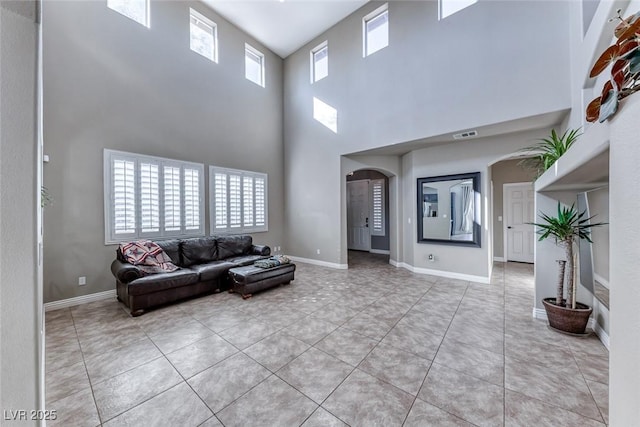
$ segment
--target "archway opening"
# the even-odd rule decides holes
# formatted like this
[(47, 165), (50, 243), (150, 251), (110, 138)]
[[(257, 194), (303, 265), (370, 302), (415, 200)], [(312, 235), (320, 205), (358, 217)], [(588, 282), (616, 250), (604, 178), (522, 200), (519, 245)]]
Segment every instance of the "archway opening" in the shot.
[(389, 218), (390, 208), (389, 183), (389, 177), (380, 171), (372, 169), (362, 169), (346, 174), (346, 224), (348, 259), (349, 266), (373, 263), (389, 264), (391, 226)]

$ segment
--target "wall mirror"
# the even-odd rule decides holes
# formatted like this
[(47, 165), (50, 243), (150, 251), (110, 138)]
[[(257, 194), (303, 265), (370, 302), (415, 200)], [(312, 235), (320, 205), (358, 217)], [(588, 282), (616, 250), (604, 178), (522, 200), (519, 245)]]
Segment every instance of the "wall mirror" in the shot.
[(423, 178), (418, 178), (417, 182), (418, 196), (417, 205), (418, 219), (417, 223), (418, 235), (418, 243), (432, 243), (481, 247), (481, 209), (480, 172), (460, 174)]

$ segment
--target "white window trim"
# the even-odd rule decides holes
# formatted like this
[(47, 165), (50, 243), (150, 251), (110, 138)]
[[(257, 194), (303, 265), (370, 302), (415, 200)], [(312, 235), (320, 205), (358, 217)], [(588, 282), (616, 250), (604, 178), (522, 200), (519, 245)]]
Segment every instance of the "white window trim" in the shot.
[[(317, 79), (316, 78), (315, 55), (324, 48), (328, 48), (328, 40), (324, 41), (310, 51), (310, 74), (311, 84), (328, 77), (328, 70), (327, 75)], [(327, 53), (327, 65), (328, 63), (328, 51)]]
[[(368, 39), (367, 34), (367, 23), (373, 19), (380, 15), (386, 11), (388, 11), (388, 3), (386, 3), (379, 7), (362, 18), (362, 32), (363, 54), (363, 58), (365, 58), (383, 49), (382, 48), (368, 55), (367, 52), (367, 43)], [(388, 47), (388, 45), (384, 47)]]
[[(386, 220), (385, 197), (385, 190), (386, 188), (384, 179), (374, 179), (369, 181), (370, 182), (371, 196), (371, 208), (370, 219), (371, 217), (370, 225), (371, 229), (370, 234), (373, 236), (386, 236)], [(375, 209), (374, 190), (375, 186), (381, 186), (381, 227), (379, 230), (375, 228)]]
[(147, 28), (150, 28), (150, 0), (145, 0), (145, 22), (140, 22), (131, 17), (127, 15), (126, 15), (119, 10), (114, 8), (113, 6), (109, 5), (109, 1), (107, 0), (107, 7), (117, 13), (143, 26)]
[[(159, 239), (177, 237), (196, 237), (205, 235), (204, 186), (204, 164), (181, 161), (114, 150), (104, 149), (104, 159), (103, 163), (105, 238), (105, 246), (138, 239)], [(164, 231), (164, 166), (171, 166), (180, 167), (181, 171), (180, 178), (182, 191), (184, 182), (184, 168), (196, 169), (199, 173), (199, 230), (186, 230), (184, 210), (185, 212), (184, 190), (181, 195), (181, 229), (176, 231)], [(136, 229), (135, 233), (117, 234), (113, 228), (113, 219), (114, 213), (112, 172), (111, 167), (113, 159), (123, 159), (135, 162), (136, 166), (135, 181), (136, 191)], [(141, 232), (141, 222), (140, 192), (140, 175), (138, 165), (141, 161), (159, 164), (158, 178), (159, 216), (159, 232)]]
[[(265, 87), (265, 55), (261, 52), (247, 43), (245, 43), (245, 78), (250, 81), (264, 88)], [(248, 78), (246, 72), (246, 55), (247, 51), (259, 57), (260, 59), (260, 65), (261, 69), (260, 78), (260, 82), (256, 82), (253, 80)]]
[[(209, 165), (209, 191), (210, 235), (249, 233), (265, 232), (268, 231), (268, 174), (220, 167)], [(216, 173), (223, 173), (227, 175), (227, 179), (229, 175), (239, 175), (241, 178), (240, 184), (241, 192), (240, 200), (241, 204), (240, 218), (243, 224), (239, 227), (232, 227), (230, 221), (230, 199), (229, 184), (227, 180), (227, 200), (226, 206), (227, 212), (227, 224), (225, 228), (216, 227), (216, 208), (215, 203), (216, 199), (215, 190), (215, 177)], [(252, 205), (255, 209), (256, 204), (255, 179), (259, 178), (264, 180), (264, 225), (256, 226), (245, 226), (244, 221), (245, 217), (244, 212), (243, 194), (244, 190), (244, 177), (250, 177), (254, 179), (253, 200)]]
[[(207, 58), (216, 63), (218, 63), (218, 39), (217, 24), (210, 19), (191, 7), (190, 10), (189, 20), (192, 16), (201, 21), (207, 25), (211, 26), (212, 30), (213, 44), (213, 58), (202, 55)], [(201, 54), (195, 51), (191, 49), (194, 53)], [(190, 43), (191, 41), (191, 33), (190, 35)]]

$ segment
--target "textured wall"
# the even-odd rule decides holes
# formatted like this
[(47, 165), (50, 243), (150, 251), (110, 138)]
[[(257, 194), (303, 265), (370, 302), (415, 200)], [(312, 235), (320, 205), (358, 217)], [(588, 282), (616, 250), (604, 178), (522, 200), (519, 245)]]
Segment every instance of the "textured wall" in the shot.
[[(114, 289), (114, 280), (109, 269), (116, 248), (104, 244), (103, 179), (103, 149), (108, 148), (212, 165), (267, 173), (269, 186), (269, 232), (254, 234), (255, 242), (276, 246), (283, 245), (282, 60), (198, 2), (174, 1), (151, 1), (151, 28), (146, 28), (106, 7), (105, 1), (68, 2), (56, 1), (43, 4), (44, 58), (44, 149), (51, 159), (45, 166), (44, 179), (54, 203), (45, 209), (44, 221), (45, 263), (44, 271), (45, 301), (54, 301)], [(214, 63), (189, 49), (189, 6), (208, 16), (218, 25), (219, 63)], [(246, 79), (244, 73), (244, 42), (262, 50), (266, 58), (266, 88), (261, 87)], [(78, 287), (78, 276), (86, 276), (87, 286)], [(209, 233), (209, 210), (206, 206), (206, 232)], [(205, 183), (208, 201), (208, 178)]]
[[(4, 411), (33, 410), (39, 409), (38, 392), (38, 345), (39, 335), (38, 318), (39, 314), (37, 280), (37, 246), (36, 219), (38, 192), (36, 173), (36, 108), (37, 26), (35, 22), (36, 2), (0, 2), (0, 338), (0, 410)], [(3, 425), (36, 425), (36, 421), (2, 421)]]
[[(394, 144), (564, 109), (570, 106), (568, 42), (569, 31), (565, 23), (569, 10), (567, 2), (511, 1), (480, 2), (442, 21), (437, 21), (437, 2), (394, 1), (389, 3), (390, 45), (366, 58), (362, 57), (362, 17), (379, 6), (380, 2), (370, 2), (285, 60), (285, 150), (287, 249), (292, 255), (334, 263), (344, 263), (346, 246), (342, 230), (344, 194), (342, 189), (340, 156)], [(313, 84), (309, 82), (309, 49), (328, 39), (329, 53), (329, 76)], [(338, 110), (338, 132), (334, 133), (313, 119), (312, 105), (314, 96)], [(415, 208), (415, 184), (402, 181), (398, 188), (407, 189), (398, 196), (404, 208), (411, 207), (397, 222), (404, 227), (414, 228), (407, 223)], [(414, 234), (402, 234), (398, 252), (404, 255), (398, 262), (413, 262), (412, 251), (421, 251)], [(406, 169), (403, 163), (401, 180), (414, 178), (419, 175)], [(478, 153), (461, 152), (462, 159), (469, 160)], [(520, 148), (504, 146), (499, 156)], [(455, 173), (456, 165), (450, 165), (442, 173)], [(445, 147), (433, 147), (429, 153), (436, 153)], [(475, 163), (476, 170), (489, 166)], [(310, 180), (310, 176), (324, 178)]]

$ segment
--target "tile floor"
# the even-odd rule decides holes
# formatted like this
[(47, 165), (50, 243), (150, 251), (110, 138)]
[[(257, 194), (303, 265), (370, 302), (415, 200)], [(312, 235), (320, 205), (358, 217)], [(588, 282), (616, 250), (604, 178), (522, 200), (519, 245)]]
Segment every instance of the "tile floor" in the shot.
[(336, 270), (299, 263), (293, 284), (262, 292), (245, 301), (235, 294), (221, 293), (177, 304), (132, 319), (117, 301), (102, 301), (46, 313), (46, 383), (47, 409), (57, 409), (58, 419), (48, 425), (77, 426), (356, 426), (604, 426), (607, 421), (608, 391), (608, 353), (595, 336), (583, 339), (557, 334), (530, 317), (533, 297), (532, 267), (521, 263), (496, 264), (491, 285), (414, 274), (388, 265), (386, 257), (350, 253), (350, 270)]

